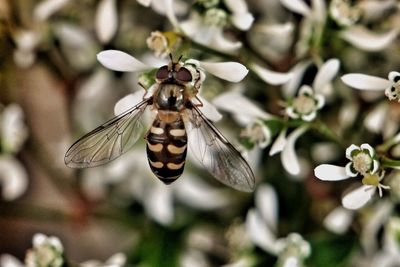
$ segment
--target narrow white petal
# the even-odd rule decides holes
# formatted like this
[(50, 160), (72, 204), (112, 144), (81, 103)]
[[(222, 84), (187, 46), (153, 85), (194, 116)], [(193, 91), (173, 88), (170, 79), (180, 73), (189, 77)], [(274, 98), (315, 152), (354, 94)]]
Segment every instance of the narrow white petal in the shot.
[(398, 30), (394, 29), (382, 34), (378, 34), (371, 31), (364, 27), (360, 26), (355, 26), (348, 28), (341, 33), (341, 37), (348, 42), (358, 48), (367, 51), (380, 51), (388, 46), (394, 41), (398, 34)]
[(260, 215), (254, 210), (249, 210), (247, 214), (246, 221), (246, 230), (252, 242), (261, 248), (265, 251), (275, 255), (277, 254), (276, 238), (274, 234), (270, 230), (262, 219)]
[(242, 0), (223, 0), (224, 3), (231, 12), (234, 13), (240, 14), (247, 13), (248, 11), (248, 9), (246, 1)]
[(152, 1), (153, 0), (136, 0), (138, 3), (144, 6), (149, 7)]
[(364, 144), (361, 144), (360, 149), (363, 150), (368, 150), (369, 152), (369, 154), (372, 158), (375, 154), (375, 152), (374, 148), (370, 147), (372, 146), (366, 143), (362, 143)]
[(221, 118), (222, 120), (222, 114), (217, 110), (215, 106), (202, 97), (198, 95), (197, 97), (199, 98), (203, 105), (200, 109), (208, 119), (215, 122), (220, 120)]
[(239, 63), (235, 62), (200, 62), (200, 66), (206, 70), (208, 72), (222, 79), (232, 82), (238, 82), (242, 80), (247, 74), (248, 73), (248, 69), (243, 65)]
[(44, 21), (48, 19), (51, 15), (55, 13), (62, 8), (66, 4), (70, 1), (68, 0), (45, 0), (36, 5), (33, 11), (33, 14), (34, 18), (40, 21)]
[(339, 70), (340, 65), (340, 61), (337, 59), (330, 59), (324, 63), (319, 70), (315, 78), (313, 83), (313, 87), (316, 93), (321, 93), (323, 89), (326, 84), (330, 83), (337, 74)]
[(0, 266), (3, 267), (25, 267), (25, 265), (15, 257), (9, 254), (1, 254), (0, 257)]
[(389, 80), (378, 77), (362, 74), (357, 73), (353, 73), (351, 74), (347, 74), (342, 76), (341, 78), (343, 82), (347, 85), (356, 89), (362, 90), (366, 90), (383, 91), (391, 84)]
[(297, 91), (303, 78), (303, 76), (306, 70), (310, 65), (310, 61), (304, 61), (306, 62), (301, 61), (301, 62), (295, 65), (290, 71), (290, 73), (293, 73), (293, 77), (286, 83), (282, 86), (284, 96), (287, 97), (293, 97)]
[(356, 145), (353, 144), (351, 145), (347, 148), (346, 149), (345, 154), (347, 159), (352, 160), (352, 155), (351, 155), (353, 151), (358, 150), (360, 150), (360, 147)]
[(300, 165), (295, 149), (295, 143), (300, 136), (307, 130), (307, 127), (299, 127), (294, 131), (290, 134), (288, 135), (286, 144), (281, 154), (281, 159), (283, 166), (287, 172), (293, 175), (298, 175), (300, 172)]
[(47, 241), (48, 237), (45, 235), (41, 233), (38, 233), (34, 234), (34, 235), (32, 239), (33, 247), (37, 248), (38, 247), (44, 245)]
[(125, 254), (121, 253), (117, 253), (113, 255), (104, 263), (112, 265), (113, 264), (117, 266), (124, 266), (127, 260), (127, 258)]
[(386, 116), (387, 116), (388, 108), (389, 107), (386, 102), (383, 103), (377, 106), (366, 115), (364, 122), (364, 126), (369, 130), (374, 133), (379, 133), (382, 131)]
[(179, 23), (176, 16), (174, 11), (173, 0), (166, 0), (162, 1), (158, 1), (157, 5), (158, 4), (164, 3), (164, 7), (165, 13), (171, 24), (173, 26), (176, 28), (179, 28)]
[(308, 5), (302, 0), (280, 0), (281, 4), (291, 11), (295, 13), (297, 13), (304, 16), (308, 16), (311, 12), (311, 11)]
[(121, 114), (134, 106), (143, 100), (144, 91), (136, 91), (135, 93), (129, 94), (122, 98), (115, 104), (114, 109), (114, 114), (117, 116)]
[(372, 197), (376, 190), (376, 187), (372, 187), (367, 185), (363, 185), (345, 195), (342, 199), (342, 205), (346, 208), (351, 210), (355, 210), (360, 208), (364, 206)]
[(283, 129), (278, 136), (275, 141), (272, 145), (270, 150), (269, 155), (272, 156), (282, 151), (285, 146), (287, 142), (286, 135), (286, 129)]
[(240, 30), (245, 31), (249, 30), (252, 25), (254, 21), (254, 18), (252, 14), (250, 13), (246, 13), (242, 14), (235, 14), (231, 15), (231, 19), (234, 26), (235, 26)]
[(400, 73), (395, 71), (391, 71), (388, 75), (388, 79), (392, 82), (394, 82), (394, 80), (395, 78), (400, 76)]
[(278, 216), (278, 207), (277, 196), (276, 192), (272, 186), (265, 184), (261, 184), (258, 188), (256, 192), (255, 200), (256, 206), (261, 214), (262, 217), (265, 221), (267, 225), (274, 234), (277, 230)]
[(352, 165), (353, 163), (352, 162), (348, 162), (345, 167), (345, 171), (347, 175), (347, 176), (352, 177), (356, 177), (358, 174), (358, 172), (353, 170)]
[(146, 196), (146, 198), (143, 203), (146, 211), (149, 215), (151, 217), (160, 224), (167, 225), (172, 223), (174, 219), (174, 215), (173, 200), (172, 191), (163, 184), (158, 183), (153, 185), (153, 187), (149, 191)]
[(273, 85), (279, 85), (287, 83), (291, 78), (292, 80), (293, 74), (290, 72), (286, 73), (282, 73), (269, 70), (256, 64), (252, 64), (251, 67), (254, 72), (263, 80), (267, 83)]
[(117, 50), (106, 50), (97, 54), (97, 58), (100, 63), (107, 68), (117, 71), (141, 71), (146, 70), (152, 68), (146, 65), (127, 53)]
[(345, 167), (332, 165), (328, 164), (321, 164), (314, 169), (314, 175), (319, 179), (325, 181), (334, 181), (347, 179), (350, 177), (346, 174), (345, 169)]
[(25, 169), (19, 161), (14, 158), (10, 156), (2, 156), (0, 159), (0, 182), (2, 190), (2, 195), (5, 200), (10, 201), (15, 199), (20, 196), (26, 191), (28, 184), (28, 175)]
[(179, 180), (174, 188), (176, 191), (177, 196), (180, 200), (184, 204), (200, 210), (209, 210), (222, 208), (227, 206), (231, 204), (232, 200), (229, 196), (229, 193), (223, 190), (215, 188), (207, 184), (203, 180), (196, 176), (188, 175), (185, 179)]
[(95, 29), (100, 42), (104, 43), (108, 43), (115, 34), (117, 30), (118, 24), (118, 18), (116, 2), (115, 0), (101, 0), (98, 6), (95, 19)]
[(263, 119), (268, 119), (272, 116), (264, 111), (250, 100), (239, 92), (231, 91), (221, 94), (213, 99), (212, 103), (218, 108), (225, 111), (229, 112), (235, 115), (248, 116), (249, 120), (253, 120), (258, 118)]
[(209, 45), (209, 46), (214, 48), (219, 51), (224, 51), (222, 52), (230, 54), (234, 54), (236, 53), (238, 49), (242, 47), (242, 43), (239, 41), (235, 41), (225, 38), (225, 37), (222, 31), (219, 31), (215, 34), (214, 34)]
[(337, 207), (332, 211), (325, 218), (323, 222), (324, 226), (329, 230), (337, 234), (344, 234), (349, 228), (352, 222), (353, 218), (353, 213), (350, 211), (341, 207)]

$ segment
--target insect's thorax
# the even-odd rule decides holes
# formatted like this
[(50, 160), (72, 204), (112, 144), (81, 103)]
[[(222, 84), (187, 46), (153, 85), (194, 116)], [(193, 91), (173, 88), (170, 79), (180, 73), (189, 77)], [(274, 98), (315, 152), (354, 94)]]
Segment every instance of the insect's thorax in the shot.
[(185, 107), (187, 101), (185, 95), (184, 96), (185, 90), (185, 86), (173, 83), (161, 83), (159, 88), (155, 95), (154, 102), (156, 109), (160, 110), (169, 111), (174, 111), (178, 112), (182, 111)]

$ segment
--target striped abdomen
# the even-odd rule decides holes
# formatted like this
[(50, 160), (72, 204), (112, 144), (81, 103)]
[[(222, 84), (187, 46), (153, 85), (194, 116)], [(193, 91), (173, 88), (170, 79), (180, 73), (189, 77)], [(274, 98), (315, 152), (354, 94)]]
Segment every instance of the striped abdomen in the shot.
[(179, 114), (176, 114), (176, 120), (172, 122), (168, 122), (165, 120), (161, 120), (159, 115), (154, 121), (146, 137), (147, 141), (147, 154), (150, 167), (154, 174), (162, 181), (166, 184), (169, 184), (176, 180), (183, 173), (187, 148), (187, 136), (182, 118)]

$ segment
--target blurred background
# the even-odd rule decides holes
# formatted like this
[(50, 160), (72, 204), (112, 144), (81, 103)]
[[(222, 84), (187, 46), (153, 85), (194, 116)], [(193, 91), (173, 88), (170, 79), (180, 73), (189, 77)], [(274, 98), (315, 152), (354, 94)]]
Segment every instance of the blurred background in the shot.
[[(377, 193), (362, 207), (351, 210), (342, 207), (342, 197), (353, 188), (362, 185), (360, 178), (337, 182), (321, 181), (314, 176), (314, 168), (325, 162), (345, 166), (348, 162), (344, 151), (352, 144), (389, 145), (383, 154), (394, 160), (399, 156), (396, 135), (400, 118), (398, 102), (385, 99), (384, 90), (355, 90), (343, 83), (339, 77), (348, 73), (361, 73), (379, 77), (400, 90), (399, 80), (387, 78), (389, 72), (398, 70), (400, 59), (398, 33), (400, 27), (399, 2), (387, 0), (333, 1), (313, 0), (229, 1), (209, 0), (187, 1), (83, 0), (0, 0), (0, 255), (11, 254), (23, 264), (35, 233), (58, 237), (63, 247), (62, 257), (68, 267), (96, 258), (102, 263), (118, 252), (126, 256), (120, 265), (95, 264), (90, 266), (395, 266), (400, 266), (399, 224), (400, 176), (390, 167), (382, 183), (391, 187), (380, 198)], [(240, 192), (219, 183), (189, 156), (184, 174), (173, 184), (166, 186), (152, 174), (148, 165), (144, 139), (140, 139), (133, 149), (110, 164), (90, 169), (70, 169), (64, 165), (64, 153), (75, 140), (114, 116), (114, 105), (124, 96), (142, 90), (138, 83), (143, 76), (136, 72), (116, 72), (105, 68), (96, 60), (96, 54), (107, 49), (121, 50), (145, 62), (168, 61), (168, 52), (197, 60), (238, 61), (251, 70), (242, 82), (234, 84), (207, 74), (200, 94), (215, 106), (224, 117), (215, 124), (246, 157), (256, 176), (256, 190), (252, 193)], [(310, 86), (325, 99), (315, 120), (287, 113), (303, 84)], [(158, 30), (168, 43), (161, 52), (149, 36)], [(3, 259), (1, 267), (16, 266)]]

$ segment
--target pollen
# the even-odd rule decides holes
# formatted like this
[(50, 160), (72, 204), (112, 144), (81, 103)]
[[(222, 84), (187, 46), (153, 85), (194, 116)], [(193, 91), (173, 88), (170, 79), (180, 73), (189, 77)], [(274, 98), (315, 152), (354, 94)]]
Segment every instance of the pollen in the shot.
[(293, 107), (297, 113), (302, 114), (308, 114), (316, 110), (316, 101), (312, 97), (305, 95), (299, 95), (293, 102)]
[(369, 171), (372, 169), (372, 165), (373, 161), (371, 157), (367, 154), (362, 152), (354, 156), (353, 157), (353, 168), (358, 172), (363, 175), (364, 175)]
[(373, 174), (366, 174), (362, 180), (362, 182), (365, 186), (366, 185), (378, 186), (380, 181), (380, 177), (377, 176), (379, 175)]

